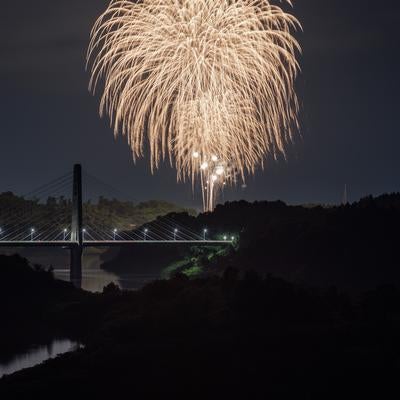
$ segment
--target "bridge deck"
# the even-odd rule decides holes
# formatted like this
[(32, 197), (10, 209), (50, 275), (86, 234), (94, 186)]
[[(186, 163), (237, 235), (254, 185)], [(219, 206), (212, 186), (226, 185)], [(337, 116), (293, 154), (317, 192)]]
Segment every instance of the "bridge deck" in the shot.
[(69, 247), (73, 245), (74, 245), (74, 243), (69, 241), (1, 241), (0, 239), (0, 247)]
[[(139, 240), (123, 241), (119, 240), (101, 241), (84, 241), (82, 245), (84, 247), (115, 247), (130, 246), (136, 244), (169, 244), (176, 245), (185, 244), (208, 245), (225, 245), (232, 244), (232, 241), (228, 240), (180, 240)], [(77, 242), (65, 241), (0, 241), (0, 247), (62, 247), (66, 248), (79, 245)]]
[(214, 241), (208, 240), (210, 241), (198, 240), (180, 240), (143, 240), (121, 241), (116, 240), (104, 241), (85, 241), (83, 244), (84, 247), (104, 247), (123, 246), (135, 244), (173, 244), (171, 245), (186, 244), (209, 245), (214, 244), (231, 244), (231, 241), (217, 241), (219, 240)]

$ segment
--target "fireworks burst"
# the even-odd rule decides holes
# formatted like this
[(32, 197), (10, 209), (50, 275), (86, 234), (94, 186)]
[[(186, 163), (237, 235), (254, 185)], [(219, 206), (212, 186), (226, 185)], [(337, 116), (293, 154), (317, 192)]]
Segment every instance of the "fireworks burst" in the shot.
[(291, 32), (300, 26), (296, 18), (268, 0), (144, 0), (140, 1), (112, 0), (108, 8), (93, 27), (87, 60), (91, 63), (91, 78), (90, 87), (94, 92), (100, 81), (105, 83), (100, 105), (100, 114), (109, 116), (116, 135), (120, 133), (127, 136), (134, 158), (143, 156), (145, 140), (149, 142), (152, 171), (159, 166), (160, 161), (167, 157), (176, 168), (178, 180), (199, 181), (202, 187), (204, 208), (207, 212), (214, 208), (218, 192), (224, 185), (236, 183), (238, 179), (244, 181), (247, 174), (253, 174), (257, 167), (263, 167), (264, 157), (283, 154), (297, 127), (298, 102), (294, 88), (294, 82), (299, 68), (296, 55), (300, 48)]

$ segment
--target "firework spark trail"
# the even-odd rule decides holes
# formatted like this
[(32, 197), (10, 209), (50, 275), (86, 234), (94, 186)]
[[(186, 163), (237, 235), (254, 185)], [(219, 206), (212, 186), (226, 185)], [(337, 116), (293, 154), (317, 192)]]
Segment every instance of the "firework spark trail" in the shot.
[(298, 102), (294, 88), (294, 82), (299, 69), (296, 55), (301, 49), (291, 32), (300, 27), (298, 20), (268, 0), (143, 0), (139, 2), (124, 0), (112, 0), (108, 8), (93, 27), (87, 61), (91, 63), (91, 78), (90, 87), (94, 92), (100, 81), (105, 81), (100, 106), (100, 113), (109, 115), (116, 136), (119, 132), (127, 137), (135, 159), (143, 155), (144, 141), (149, 140), (152, 171), (159, 166), (160, 160), (169, 157), (171, 164), (176, 167), (178, 180), (201, 181), (205, 210), (212, 210), (215, 204), (218, 188), (254, 173), (257, 167), (262, 167), (266, 156), (276, 157), (285, 153), (285, 147), (292, 140), (293, 132), (297, 127)]

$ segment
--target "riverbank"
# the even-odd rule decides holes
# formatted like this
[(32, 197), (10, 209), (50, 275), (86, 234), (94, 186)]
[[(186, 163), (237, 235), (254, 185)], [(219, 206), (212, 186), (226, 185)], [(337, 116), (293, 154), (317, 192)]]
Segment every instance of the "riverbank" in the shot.
[(197, 218), (184, 214), (173, 216), (183, 224), (199, 231), (206, 225), (211, 236), (214, 232), (227, 232), (238, 238), (232, 246), (211, 249), (206, 246), (172, 247), (135, 247), (119, 252), (104, 268), (119, 275), (145, 261), (142, 266), (146, 271), (163, 269), (168, 280), (156, 280), (135, 291), (124, 291), (114, 284), (107, 285), (101, 293), (90, 293), (74, 288), (71, 284), (54, 279), (53, 274), (39, 267), (32, 268), (20, 257), (0, 258), (0, 301), (4, 326), (0, 351), (26, 346), (28, 341), (46, 340), (52, 335), (73, 339), (85, 345), (84, 349), (67, 354), (0, 380), (0, 394), (43, 396), (63, 388), (69, 393), (102, 397), (133, 393), (140, 396), (157, 395), (196, 397), (204, 392), (204, 397), (271, 397), (304, 399), (357, 398), (375, 393), (377, 398), (385, 398), (398, 392), (397, 377), (400, 371), (400, 275), (398, 271), (397, 231), (400, 221), (399, 194), (375, 198), (367, 198), (351, 206), (337, 207), (291, 207), (281, 203), (229, 203)]
[[(198, 395), (202, 393), (230, 397), (238, 395), (273, 395), (311, 399), (343, 394), (361, 395), (360, 386), (371, 391), (389, 387), (396, 382), (400, 364), (400, 345), (397, 339), (400, 333), (400, 291), (394, 287), (382, 287), (354, 299), (335, 289), (323, 290), (301, 286), (270, 276), (263, 278), (251, 271), (241, 275), (236, 269), (227, 269), (222, 276), (191, 280), (182, 273), (167, 281), (156, 281), (135, 292), (120, 291), (115, 285), (108, 286), (102, 294), (89, 294), (52, 279), (43, 271), (24, 272), (20, 264), (18, 274), (29, 274), (30, 292), (9, 290), (7, 299), (20, 302), (19, 314), (32, 322), (31, 332), (42, 324), (49, 329), (56, 328), (68, 337), (72, 335), (85, 345), (84, 349), (63, 355), (34, 368), (25, 370), (0, 380), (0, 394), (42, 396), (62, 390), (66, 394), (80, 393), (98, 397), (133, 392), (143, 395)], [(42, 301), (33, 300), (40, 287)], [(10, 329), (19, 330), (10, 318), (8, 322)], [(29, 315), (42, 316), (38, 321)], [(0, 258), (0, 266), (6, 261)]]
[(84, 302), (91, 298), (91, 294), (75, 288), (72, 284), (54, 279), (53, 272), (38, 265), (31, 266), (26, 259), (16, 255), (14, 256), (0, 256), (0, 296), (1, 318), (0, 341), (0, 360), (5, 361), (12, 356), (37, 345), (46, 345), (55, 337), (71, 336), (71, 338), (79, 335), (79, 331), (70, 323), (67, 317), (63, 322), (64, 316), (60, 320), (57, 315), (65, 306)]

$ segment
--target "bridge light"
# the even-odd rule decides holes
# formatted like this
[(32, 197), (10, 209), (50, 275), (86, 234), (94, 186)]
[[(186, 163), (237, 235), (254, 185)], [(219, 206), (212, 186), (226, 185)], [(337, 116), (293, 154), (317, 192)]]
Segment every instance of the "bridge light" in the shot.
[(176, 227), (174, 230), (174, 240), (176, 240), (177, 232), (178, 234), (178, 230)]
[(144, 240), (146, 241), (147, 238), (148, 230), (146, 227), (144, 230)]
[(227, 240), (227, 236), (224, 236), (223, 239), (225, 242)]
[(67, 230), (66, 227), (63, 231), (63, 239), (65, 242), (67, 234)]
[(31, 234), (30, 232), (31, 241), (33, 241), (35, 230), (34, 228), (31, 228)]
[(118, 231), (116, 228), (113, 230), (113, 238), (114, 242), (116, 239), (116, 235)]
[(206, 239), (206, 235), (208, 231), (209, 230), (205, 229), (203, 231), (203, 238), (204, 242)]
[(233, 235), (231, 238), (232, 243), (235, 239), (235, 237)]

